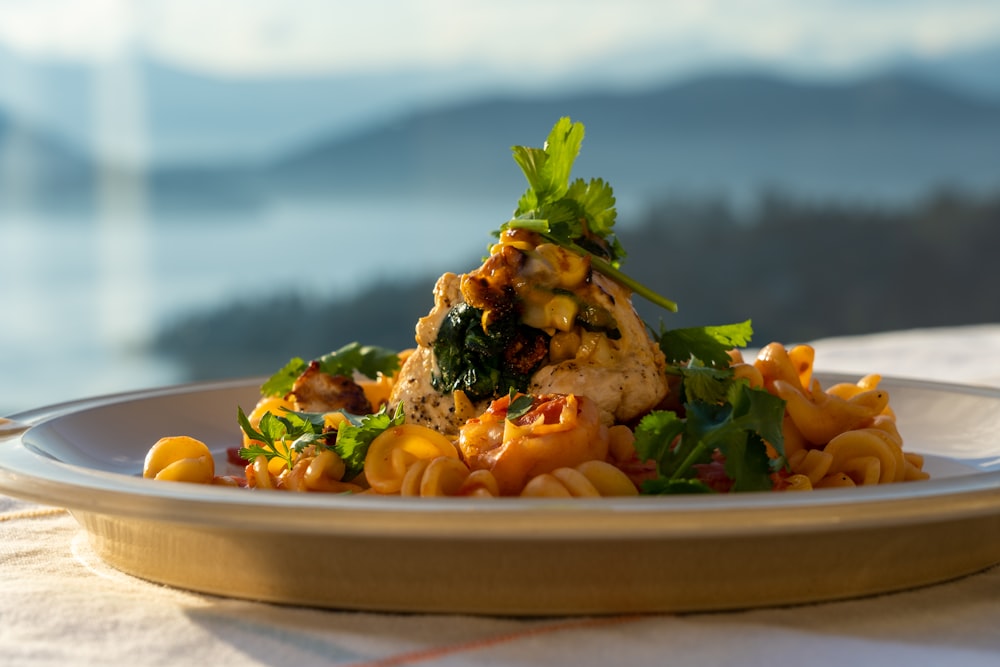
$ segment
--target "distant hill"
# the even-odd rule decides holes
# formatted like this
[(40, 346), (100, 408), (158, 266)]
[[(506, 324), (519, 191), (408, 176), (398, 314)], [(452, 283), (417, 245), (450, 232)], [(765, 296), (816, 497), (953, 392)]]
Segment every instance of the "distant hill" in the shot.
[[(648, 44), (637, 44), (634, 48), (579, 61), (574, 68), (556, 76), (539, 71), (501, 72), (466, 63), (423, 69), (282, 75), (224, 75), (177, 66), (137, 49), (128, 59), (93, 66), (70, 59), (39, 59), (0, 47), (0, 108), (82, 151), (92, 146), (100, 95), (121, 85), (139, 95), (149, 157), (155, 164), (184, 164), (234, 159), (242, 161), (268, 159), (325, 133), (340, 136), (413, 110), (428, 110), (488, 96), (492, 90), (528, 95), (543, 91), (563, 97), (569, 91), (606, 91), (664, 88), (677, 80), (676, 57)], [(927, 56), (899, 54), (881, 62), (882, 70), (940, 82), (974, 98), (1000, 100), (1000, 43)], [(722, 60), (683, 75), (692, 77), (733, 67)], [(742, 60), (743, 66), (781, 74), (774, 66)]]
[[(588, 134), (574, 173), (582, 177), (601, 176), (613, 183), (620, 200), (651, 201), (673, 193), (721, 194), (735, 200), (756, 198), (761, 191), (778, 190), (809, 198), (906, 201), (940, 186), (987, 191), (1000, 185), (1000, 102), (957, 92), (901, 72), (852, 82), (822, 83), (797, 81), (755, 71), (700, 77), (644, 91), (541, 96), (495, 96), (372, 120), (366, 128), (348, 136), (314, 136), (272, 159), (206, 166), (182, 165), (155, 168), (146, 173), (152, 204), (179, 208), (257, 206), (274, 197), (380, 196), (492, 197), (512, 199), (525, 185), (508, 149), (515, 144), (540, 145), (557, 117), (568, 115), (585, 123)], [(19, 142), (37, 147), (29, 153), (46, 164), (64, 163), (78, 184), (86, 184), (87, 163), (60, 142), (31, 132), (20, 132)], [(53, 194), (71, 192), (71, 187), (60, 187)]]
[(988, 188), (1000, 182), (1000, 104), (965, 96), (902, 74), (840, 84), (803, 83), (756, 73), (708, 76), (640, 93), (597, 94), (550, 98), (496, 98), (408, 115), (346, 139), (320, 142), (266, 166), (267, 178), (296, 192), (382, 190), (491, 193), (521, 186), (522, 180), (505, 149), (514, 144), (540, 145), (555, 119), (566, 114), (584, 122), (588, 132), (576, 174), (607, 177), (619, 190), (662, 194), (664, 189), (753, 193), (772, 185), (808, 195), (842, 195), (861, 197), (910, 197), (928, 188), (948, 183)]
[[(630, 276), (680, 303), (678, 313), (668, 313), (637, 296), (632, 303), (652, 329), (701, 326), (753, 320), (755, 347), (774, 341), (793, 343), (829, 336), (863, 334), (880, 331), (1000, 321), (1000, 300), (982, 296), (1000, 282), (1000, 264), (992, 259), (1000, 240), (1000, 191), (991, 197), (978, 198), (947, 192), (899, 207), (832, 206), (779, 197), (768, 197), (746, 222), (737, 221), (723, 201), (660, 202), (634, 226), (620, 230), (620, 238), (628, 253), (623, 267)], [(353, 340), (400, 349), (413, 345), (413, 323), (431, 308), (435, 273), (422, 277), (374, 283), (352, 295), (328, 300), (304, 299), (293, 293), (252, 299), (181, 317), (160, 331), (151, 349), (184, 369), (188, 380), (272, 373), (291, 356), (316, 356)]]
[(489, 79), (473, 68), (420, 71), (365, 72), (354, 74), (321, 74), (237, 76), (216, 75), (169, 65), (145, 54), (137, 53), (132, 61), (96, 67), (70, 60), (34, 60), (22, 57), (0, 46), (0, 106), (14, 116), (31, 119), (36, 127), (83, 151), (93, 143), (96, 102), (109, 80), (127, 73), (143, 111), (149, 157), (156, 163), (177, 165), (266, 159), (324, 132), (347, 132), (371, 122), (396, 115), (405, 109), (430, 106), (432, 100), (456, 99), (456, 88), (473, 97), (489, 86)]
[(66, 143), (36, 128), (14, 120), (0, 109), (0, 211), (22, 207), (62, 208), (68, 206), (88, 206), (92, 201), (94, 166), (89, 158)]

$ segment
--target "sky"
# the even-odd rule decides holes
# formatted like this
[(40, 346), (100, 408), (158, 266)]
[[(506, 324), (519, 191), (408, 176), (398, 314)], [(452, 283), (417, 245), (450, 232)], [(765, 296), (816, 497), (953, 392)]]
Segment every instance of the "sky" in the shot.
[(698, 2), (662, 2), (658, 0), (506, 0), (502, 2), (478, 0), (171, 0), (0, 0), (0, 45), (20, 55), (37, 58), (100, 62), (138, 48), (169, 64), (206, 72), (233, 75), (342, 73), (472, 65), (501, 72), (552, 75), (579, 64), (622, 53), (659, 54), (658, 65), (682, 69), (738, 59), (827, 72), (845, 71), (897, 55), (932, 56), (1000, 42), (1000, 3), (995, 0), (756, 0), (705, 0)]

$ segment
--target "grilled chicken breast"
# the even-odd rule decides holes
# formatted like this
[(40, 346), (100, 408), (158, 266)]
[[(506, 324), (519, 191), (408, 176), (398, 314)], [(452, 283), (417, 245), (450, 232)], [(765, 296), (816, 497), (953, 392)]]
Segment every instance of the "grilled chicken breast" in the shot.
[(614, 281), (590, 270), (589, 261), (556, 246), (536, 247), (522, 240), (498, 246), (480, 268), (463, 276), (447, 272), (439, 278), (434, 289), (435, 303), (430, 313), (417, 322), (415, 336), (417, 346), (402, 367), (390, 399), (393, 404), (402, 401), (409, 422), (426, 425), (446, 433), (456, 433), (469, 417), (481, 413), (495, 396), (468, 401), (461, 395), (457, 406), (454, 392), (436, 390), (433, 379), (442, 373), (433, 348), (450, 313), (463, 303), (481, 309), (484, 329), (491, 327), (496, 318), (516, 311), (520, 321), (541, 336), (547, 349), (538, 354), (537, 345), (530, 344), (528, 354), (520, 349), (502, 351), (514, 364), (526, 354), (541, 361), (531, 367), (527, 391), (532, 394), (574, 394), (591, 398), (598, 406), (602, 424), (624, 423), (637, 418), (660, 403), (667, 393), (664, 356), (632, 306), (630, 292)]

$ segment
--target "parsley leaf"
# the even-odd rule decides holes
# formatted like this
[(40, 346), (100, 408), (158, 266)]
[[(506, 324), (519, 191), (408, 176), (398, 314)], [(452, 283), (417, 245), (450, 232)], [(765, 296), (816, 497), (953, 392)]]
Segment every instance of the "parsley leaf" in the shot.
[(368, 448), (373, 440), (384, 431), (404, 423), (405, 415), (401, 401), (391, 415), (388, 411), (388, 406), (383, 405), (379, 412), (371, 415), (357, 416), (343, 413), (348, 420), (338, 427), (337, 436), (333, 449), (341, 458), (346, 465), (345, 479), (351, 479), (362, 472)]
[(242, 430), (254, 443), (239, 450), (239, 456), (245, 460), (252, 461), (258, 456), (263, 455), (269, 461), (275, 458), (281, 459), (289, 469), (294, 463), (294, 452), (299, 452), (309, 444), (324, 443), (326, 436), (323, 429), (322, 419), (310, 419), (307, 414), (288, 411), (280, 416), (268, 411), (263, 414), (256, 428), (251, 423), (242, 408), (238, 408), (238, 420)]
[(350, 479), (361, 473), (368, 448), (374, 438), (386, 429), (404, 424), (405, 414), (402, 403), (399, 403), (391, 415), (385, 405), (376, 413), (368, 415), (354, 415), (344, 411), (338, 411), (346, 418), (334, 432), (327, 427), (326, 413), (313, 413), (285, 411), (280, 416), (266, 411), (255, 429), (241, 407), (238, 411), (238, 419), (242, 429), (254, 443), (239, 450), (239, 456), (245, 460), (252, 461), (261, 454), (269, 460), (279, 457), (290, 469), (294, 463), (296, 453), (300, 453), (308, 446), (313, 445), (322, 449), (333, 449), (345, 463), (345, 479)]
[(300, 357), (294, 357), (278, 371), (262, 384), (260, 391), (262, 396), (284, 396), (290, 392), (295, 381), (308, 367), (308, 363)]
[(749, 344), (753, 333), (751, 319), (743, 322), (726, 325), (671, 329), (662, 329), (655, 337), (669, 364), (687, 361), (693, 357), (708, 365), (715, 367), (727, 367), (731, 363), (728, 353), (732, 348), (744, 347)]
[[(330, 375), (342, 375), (350, 377), (356, 372), (374, 380), (379, 374), (390, 375), (400, 368), (398, 352), (377, 346), (364, 346), (356, 342), (352, 342), (335, 351), (326, 354), (314, 360), (319, 364), (320, 370)], [(261, 385), (261, 396), (284, 396), (291, 391), (295, 381), (308, 367), (310, 363), (296, 356)]]
[(320, 370), (331, 375), (342, 375), (351, 376), (355, 371), (371, 379), (376, 379), (379, 374), (390, 375), (400, 368), (399, 357), (396, 351), (376, 346), (364, 345), (354, 342), (318, 358)]
[(676, 303), (658, 294), (620, 271), (619, 266), (626, 253), (612, 230), (616, 220), (616, 203), (611, 186), (599, 178), (588, 181), (581, 179), (570, 182), (570, 174), (584, 137), (584, 124), (563, 117), (556, 122), (542, 148), (512, 146), (513, 157), (524, 173), (530, 186), (520, 199), (513, 218), (502, 225), (497, 235), (509, 229), (522, 229), (536, 232), (548, 241), (584, 256), (589, 256), (593, 268), (655, 304), (671, 311), (677, 311)]
[[(745, 380), (734, 381), (730, 370), (728, 380), (725, 371), (703, 368), (684, 375), (684, 384), (694, 381), (695, 387), (685, 387), (684, 418), (671, 411), (653, 411), (641, 420), (635, 432), (635, 448), (641, 459), (655, 461), (659, 478), (643, 483), (643, 493), (699, 492), (709, 488), (698, 479), (696, 466), (710, 463), (717, 452), (722, 457), (725, 473), (733, 481), (732, 491), (771, 490), (771, 474), (775, 468), (784, 464), (782, 422), (785, 406), (784, 401), (765, 390), (751, 388)], [(769, 458), (766, 443), (770, 443), (779, 455), (775, 461)]]
[(509, 403), (506, 417), (507, 421), (513, 422), (527, 414), (534, 408), (535, 400), (532, 395), (524, 394), (516, 394), (512, 391), (509, 398)]

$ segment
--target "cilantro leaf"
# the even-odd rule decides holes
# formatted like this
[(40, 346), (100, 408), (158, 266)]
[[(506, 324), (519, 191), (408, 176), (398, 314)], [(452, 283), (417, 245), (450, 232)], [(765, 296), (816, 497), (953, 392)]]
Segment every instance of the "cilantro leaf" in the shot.
[[(291, 468), (295, 460), (294, 453), (300, 453), (308, 446), (312, 445), (322, 449), (333, 449), (345, 463), (346, 471), (344, 477), (348, 479), (355, 477), (363, 470), (364, 459), (371, 441), (384, 430), (404, 424), (405, 414), (402, 403), (396, 406), (394, 413), (390, 414), (387, 406), (383, 406), (378, 413), (367, 415), (354, 415), (342, 410), (338, 411), (346, 418), (337, 428), (335, 433), (327, 427), (326, 413), (315, 413), (284, 411), (281, 416), (265, 411), (256, 429), (240, 407), (238, 417), (242, 429), (254, 443), (239, 450), (240, 457), (251, 462), (261, 454), (269, 460), (278, 458), (285, 462), (287, 468)], [(332, 446), (328, 443), (335, 437)]]
[(400, 368), (398, 352), (378, 346), (362, 345), (354, 342), (318, 358), (321, 370), (331, 375), (340, 375), (351, 376), (355, 371), (371, 379), (376, 379), (379, 374), (390, 375)]
[[(725, 472), (732, 482), (732, 491), (768, 490), (772, 488), (771, 474), (775, 468), (784, 464), (782, 423), (785, 407), (784, 401), (765, 390), (751, 388), (746, 381), (732, 379), (732, 373), (713, 369), (704, 368), (684, 376), (685, 382), (709, 380), (709, 389), (697, 388), (685, 389), (684, 417), (669, 411), (653, 411), (641, 420), (635, 431), (635, 448), (641, 459), (655, 461), (658, 478), (642, 486), (645, 493), (672, 493), (701, 491), (696, 466), (709, 463), (717, 453), (721, 455)], [(769, 457), (766, 443), (770, 443), (778, 455), (774, 461)]]
[[(675, 472), (688, 454), (680, 449), (683, 442), (679, 440), (686, 430), (686, 422), (673, 411), (653, 411), (643, 417), (635, 431), (634, 447), (640, 459), (645, 461), (652, 460), (656, 463), (658, 472), (661, 478), (668, 479), (675, 477)], [(687, 445), (689, 450), (695, 443), (688, 441)]]
[(402, 425), (406, 419), (402, 401), (396, 407), (394, 413), (390, 414), (387, 406), (383, 405), (379, 412), (371, 415), (357, 416), (343, 413), (348, 420), (338, 427), (337, 436), (333, 449), (341, 458), (346, 465), (345, 479), (351, 479), (362, 472), (366, 455), (371, 442), (380, 434), (390, 428)]
[[(587, 183), (582, 179), (575, 180), (567, 190), (566, 197), (572, 201), (578, 202), (587, 219), (590, 232), (602, 238), (611, 237), (613, 227), (616, 221), (616, 202), (611, 185), (599, 178), (594, 178)], [(615, 255), (619, 257), (624, 257), (623, 251), (619, 250)]]
[(619, 267), (625, 253), (613, 230), (616, 218), (615, 200), (611, 186), (601, 179), (570, 181), (570, 174), (584, 136), (584, 126), (564, 116), (556, 122), (543, 148), (512, 146), (513, 157), (524, 173), (530, 186), (520, 199), (513, 218), (502, 225), (497, 235), (509, 229), (522, 229), (536, 232), (548, 241), (583, 256), (589, 256), (593, 268), (637, 294), (670, 311), (677, 311), (677, 304), (622, 273)]
[(514, 422), (528, 413), (534, 408), (535, 401), (533, 396), (526, 394), (515, 395), (515, 392), (511, 391), (509, 404), (507, 414), (506, 421)]
[(308, 367), (308, 363), (300, 357), (294, 357), (262, 384), (260, 391), (262, 396), (284, 396), (290, 392), (295, 381)]
[(681, 376), (683, 392), (686, 402), (691, 403), (700, 401), (712, 404), (724, 403), (727, 399), (727, 394), (733, 375), (730, 369), (719, 369), (698, 365), (690, 365), (686, 367), (677, 367), (668, 370)]
[(745, 438), (732, 440), (724, 447), (719, 447), (724, 457), (724, 467), (728, 477), (734, 481), (732, 490), (737, 492), (746, 491), (765, 491), (773, 489), (773, 482), (770, 475), (773, 470), (772, 462), (768, 456), (765, 443), (755, 432), (749, 432)]
[(259, 455), (264, 455), (269, 461), (275, 458), (283, 460), (288, 468), (292, 467), (295, 458), (293, 453), (300, 453), (306, 446), (315, 445), (325, 449), (328, 435), (323, 414), (299, 412), (285, 410), (280, 416), (268, 411), (263, 414), (256, 429), (250, 422), (243, 410), (238, 408), (238, 421), (245, 434), (252, 440), (258, 443), (241, 448), (238, 453), (243, 460), (252, 461)]
[(241, 458), (251, 463), (257, 456), (263, 455), (269, 461), (275, 458), (283, 460), (289, 469), (293, 463), (293, 457), (290, 448), (284, 444), (289, 432), (288, 424), (272, 413), (266, 411), (261, 417), (258, 424), (255, 428), (241, 407), (238, 407), (238, 421), (243, 431), (249, 439), (257, 443), (240, 449), (238, 453)]
[(661, 324), (661, 330), (655, 337), (660, 348), (664, 352), (668, 363), (686, 362), (693, 357), (708, 365), (715, 367), (727, 367), (730, 363), (728, 352), (734, 348), (744, 347), (749, 344), (753, 334), (752, 323), (749, 319), (743, 322), (726, 325), (671, 329), (664, 329)]
[(522, 198), (518, 210), (518, 216), (540, 206), (561, 199), (566, 192), (573, 163), (578, 155), (584, 135), (584, 126), (580, 123), (572, 123), (567, 116), (559, 119), (550, 132), (542, 149), (520, 146), (512, 146), (512, 152), (515, 160), (521, 167), (529, 183), (529, 189)]
[[(350, 377), (356, 372), (373, 379), (377, 378), (378, 374), (390, 375), (400, 368), (398, 352), (377, 346), (364, 346), (356, 342), (352, 342), (335, 351), (326, 354), (316, 359), (322, 372), (332, 375), (344, 375)], [(296, 356), (263, 383), (260, 390), (262, 396), (283, 396), (291, 392), (294, 382), (308, 367), (310, 363)]]
[(777, 453), (779, 462), (783, 462), (784, 456), (783, 421), (785, 410), (785, 401), (779, 397), (762, 388), (753, 388), (745, 381), (737, 381), (731, 385), (729, 391), (729, 401), (733, 408), (733, 421), (740, 427), (759, 436), (764, 440), (770, 443)]

